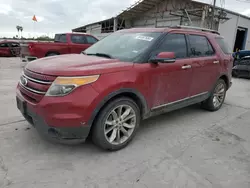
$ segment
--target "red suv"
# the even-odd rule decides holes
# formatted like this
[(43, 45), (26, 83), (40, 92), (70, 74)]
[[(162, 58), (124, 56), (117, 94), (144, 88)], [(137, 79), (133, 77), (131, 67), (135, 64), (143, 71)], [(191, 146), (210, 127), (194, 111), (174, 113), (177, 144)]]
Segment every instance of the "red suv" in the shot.
[(80, 54), (64, 55), (44, 58), (34, 61), (26, 66), (17, 87), (17, 106), (26, 119), (41, 133), (60, 141), (85, 140), (90, 134), (94, 143), (102, 148), (109, 150), (117, 150), (126, 146), (134, 137), (142, 119), (188, 106), (199, 102), (203, 108), (213, 112), (221, 108), (227, 92), (231, 85), (231, 75), (233, 59), (223, 39), (218, 33), (208, 30), (174, 27), (176, 28), (138, 28), (118, 31), (98, 42)]

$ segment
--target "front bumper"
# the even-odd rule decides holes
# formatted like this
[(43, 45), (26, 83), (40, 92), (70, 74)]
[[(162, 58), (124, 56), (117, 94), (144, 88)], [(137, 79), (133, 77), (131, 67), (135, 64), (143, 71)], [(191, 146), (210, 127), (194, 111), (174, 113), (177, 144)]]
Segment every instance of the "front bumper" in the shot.
[(236, 77), (249, 78), (250, 78), (250, 66), (248, 65), (237, 65), (233, 67), (232, 71), (232, 75)]
[(84, 125), (75, 127), (69, 126), (71, 125), (62, 127), (48, 125), (43, 118), (34, 111), (21, 96), (17, 96), (16, 99), (17, 104), (17, 108), (19, 109), (23, 116), (32, 126), (36, 128), (40, 135), (49, 139), (55, 141), (62, 143), (75, 143), (86, 141), (84, 140), (88, 137), (90, 130), (90, 126)]

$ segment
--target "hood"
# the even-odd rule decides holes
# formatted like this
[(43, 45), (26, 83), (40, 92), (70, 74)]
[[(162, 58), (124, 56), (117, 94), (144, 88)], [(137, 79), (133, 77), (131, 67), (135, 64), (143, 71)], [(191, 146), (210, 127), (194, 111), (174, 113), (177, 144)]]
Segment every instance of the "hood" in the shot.
[(133, 63), (127, 62), (122, 62), (116, 59), (109, 59), (100, 57), (83, 55), (84, 54), (71, 54), (69, 55), (65, 55), (53, 56), (40, 59), (31, 62), (27, 64), (26, 69), (37, 73), (49, 75), (60, 76), (82, 76), (89, 75), (102, 74), (121, 71), (125, 71), (130, 69), (133, 67)]

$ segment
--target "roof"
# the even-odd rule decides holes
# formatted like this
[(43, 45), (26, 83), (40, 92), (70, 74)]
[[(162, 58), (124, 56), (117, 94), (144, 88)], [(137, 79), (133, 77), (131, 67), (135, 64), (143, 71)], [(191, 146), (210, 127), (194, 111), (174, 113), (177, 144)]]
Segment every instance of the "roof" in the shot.
[(117, 31), (117, 32), (126, 33), (143, 32), (147, 33), (148, 32), (163, 32), (180, 31), (184, 33), (200, 34), (202, 33), (207, 35), (216, 36), (221, 35), (216, 31), (203, 28), (195, 27), (177, 26), (173, 26), (175, 27), (171, 27), (155, 28), (137, 28), (125, 29)]

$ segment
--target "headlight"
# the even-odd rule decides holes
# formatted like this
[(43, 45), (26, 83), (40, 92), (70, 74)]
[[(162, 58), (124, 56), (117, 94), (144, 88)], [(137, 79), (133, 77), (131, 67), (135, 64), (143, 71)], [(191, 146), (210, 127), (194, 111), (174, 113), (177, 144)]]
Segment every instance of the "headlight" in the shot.
[(92, 83), (96, 81), (99, 77), (99, 75), (93, 75), (93, 76), (75, 77), (57, 77), (50, 87), (46, 94), (46, 96), (64, 96), (70, 93), (76, 88), (80, 86)]

